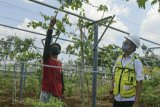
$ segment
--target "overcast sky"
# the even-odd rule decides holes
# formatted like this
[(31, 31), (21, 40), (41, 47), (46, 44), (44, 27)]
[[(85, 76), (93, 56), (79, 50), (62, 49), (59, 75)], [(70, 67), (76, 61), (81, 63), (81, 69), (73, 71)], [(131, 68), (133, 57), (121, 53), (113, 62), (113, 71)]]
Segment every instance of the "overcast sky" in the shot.
[[(155, 42), (160, 43), (160, 30), (158, 30), (160, 27), (160, 14), (156, 11), (158, 11), (158, 5), (152, 6), (151, 7), (149, 1), (146, 5), (146, 9), (145, 10), (141, 9), (139, 9), (137, 4), (134, 0), (130, 0), (130, 2), (125, 2), (125, 0), (90, 0), (90, 3), (96, 6), (100, 5), (101, 4), (106, 4), (109, 10), (109, 11), (104, 14), (104, 18), (105, 17), (112, 15), (116, 15), (115, 16), (114, 20), (117, 22), (111, 25), (112, 26), (130, 33), (133, 33), (140, 36), (141, 37), (151, 40)], [(44, 29), (40, 28), (35, 29), (29, 28), (26, 26), (29, 22), (34, 20), (39, 21), (44, 21), (42, 17), (40, 16), (40, 12), (41, 12), (48, 15), (53, 15), (54, 10), (34, 3), (32, 3), (26, 0), (0, 0), (0, 24), (4, 24), (7, 25), (24, 29), (31, 30), (45, 34), (46, 32)], [(109, 44), (115, 44), (121, 46), (122, 43), (126, 34), (110, 29), (109, 28), (106, 32), (99, 45), (100, 47), (105, 46)], [(16, 30), (15, 30), (0, 26), (0, 36), (15, 35), (20, 36), (23, 38), (30, 37), (35, 38), (36, 41), (35, 41), (38, 47), (43, 47), (41, 43), (41, 39), (45, 36), (37, 35)], [(91, 18), (89, 19), (97, 20), (101, 18), (103, 13), (95, 11), (98, 9), (92, 7), (92, 6), (84, 4), (83, 8), (85, 9), (86, 17)], [(58, 1), (54, 0), (39, 0), (39, 1), (52, 5), (56, 7), (59, 7)], [(62, 46), (64, 52), (67, 45), (72, 43), (62, 41), (58, 41)], [(78, 18), (71, 16), (70, 17), (71, 22), (76, 24)], [(100, 37), (104, 29), (104, 27), (99, 27), (99, 35)], [(150, 47), (157, 46), (150, 43), (145, 43), (149, 47)], [(65, 62), (66, 54), (65, 56), (64, 54), (60, 56), (60, 59), (63, 59)], [(60, 18), (64, 14), (60, 12), (59, 11), (58, 18)], [(73, 26), (68, 30), (75, 30), (77, 26)], [(70, 56), (69, 59), (72, 59), (71, 60), (75, 58), (74, 56)], [(62, 35), (61, 38), (67, 38), (66, 36)], [(71, 9), (67, 9), (67, 11), (71, 11)], [(141, 44), (145, 42), (141, 40)], [(75, 12), (73, 13), (77, 13), (79, 12)]]

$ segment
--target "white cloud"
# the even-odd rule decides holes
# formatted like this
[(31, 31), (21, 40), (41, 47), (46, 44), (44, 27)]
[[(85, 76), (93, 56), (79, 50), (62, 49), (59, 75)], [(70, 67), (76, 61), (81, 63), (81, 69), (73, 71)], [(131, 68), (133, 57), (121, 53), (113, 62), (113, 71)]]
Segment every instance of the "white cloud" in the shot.
[[(92, 5), (97, 6), (98, 6), (102, 4), (105, 5), (107, 5), (108, 9), (108, 13), (107, 11), (104, 15), (104, 17), (106, 17), (110, 15), (118, 15), (122, 14), (123, 15), (127, 15), (129, 12), (129, 8), (122, 4), (118, 4), (114, 1), (116, 0), (91, 0), (89, 1)], [(122, 36), (123, 34), (117, 31), (113, 30), (109, 28), (102, 39), (101, 43), (100, 41), (100, 46), (111, 44), (116, 43), (116, 45), (120, 45), (122, 44), (118, 44), (120, 43), (118, 42), (121, 37), (123, 41), (123, 36)], [(83, 4), (83, 7), (86, 13), (85, 13), (87, 18), (94, 19), (92, 20), (97, 20), (101, 19), (101, 18), (103, 14), (103, 12), (101, 12), (97, 11), (97, 8), (95, 8), (87, 4)], [(114, 19), (115, 21), (116, 19), (116, 23), (115, 23), (110, 26), (116, 27), (114, 28), (119, 28), (125, 31), (129, 31), (128, 30), (127, 26), (122, 23), (116, 16)], [(79, 18), (70, 15), (70, 19), (73, 24), (77, 23), (77, 19)], [(103, 27), (99, 27), (99, 36), (101, 36), (101, 35), (104, 30), (104, 28)], [(77, 14), (80, 12), (78, 11), (74, 11), (70, 9), (67, 9), (67, 10)], [(125, 34), (124, 36), (126, 36)]]
[(129, 13), (129, 9), (127, 8), (123, 5), (119, 5), (115, 4), (114, 6), (113, 4), (113, 7), (111, 11), (111, 13), (117, 15), (121, 14), (126, 15)]
[[(96, 6), (102, 5), (106, 5), (108, 9), (108, 13), (107, 11), (104, 15), (104, 17), (108, 17), (107, 16), (115, 14), (115, 15), (122, 14), (128, 14), (129, 12), (127, 6), (126, 8), (123, 4), (119, 5), (121, 4), (116, 4), (116, 2), (113, 2), (116, 0), (106, 0), (108, 1), (104, 0), (90, 0), (90, 3)], [(95, 8), (86, 4), (84, 4), (84, 8), (86, 12), (86, 16), (92, 19), (97, 20), (101, 18), (103, 14), (103, 12), (101, 12), (97, 11), (97, 8)]]
[(131, 0), (127, 1), (127, 3), (133, 4), (137, 5), (137, 0)]
[[(111, 30), (113, 29), (108, 29), (100, 42), (100, 47), (105, 46), (109, 44), (115, 44), (121, 46), (122, 43), (124, 39), (124, 35), (125, 37), (126, 35), (119, 32), (120, 31)], [(115, 24), (114, 22), (112, 25), (112, 27), (118, 28), (122, 28), (120, 29), (124, 31), (128, 31), (128, 30), (127, 26), (123, 24), (123, 23), (118, 20), (120, 19), (117, 19)], [(100, 37), (102, 33), (104, 30), (105, 29), (100, 29), (99, 33), (99, 37)]]
[(13, 33), (12, 34), (13, 30), (2, 26), (0, 26), (0, 36), (3, 37), (7, 35), (12, 35)]
[[(27, 26), (29, 22), (32, 22), (27, 18), (25, 18), (23, 23), (20, 24), (16, 27), (19, 28), (32, 31), (45, 34), (46, 31), (43, 29), (39, 27), (38, 27), (35, 29), (34, 29), (30, 27), (31, 28), (27, 27)], [(38, 34), (38, 36), (34, 34), (31, 34), (26, 37), (36, 38), (39, 38), (40, 37)], [(23, 32), (23, 36), (25, 33), (29, 34), (26, 32)], [(18, 33), (22, 34), (19, 32), (18, 32)]]
[[(41, 39), (46, 38), (44, 36), (30, 33), (21, 31), (14, 30), (14, 31), (16, 35), (21, 37), (22, 38), (31, 38), (35, 39), (35, 43), (37, 47), (42, 47)], [(35, 28), (37, 29), (29, 28), (27, 26), (30, 21), (28, 18), (25, 18), (23, 23), (20, 24), (16, 27), (19, 28), (31, 31), (40, 33), (45, 34), (46, 34), (46, 30), (43, 29), (39, 27)]]
[[(0, 27), (0, 35), (5, 36), (11, 35), (15, 36), (15, 35), (23, 39), (26, 38), (31, 38), (35, 39), (35, 42), (36, 46), (41, 47), (42, 47), (41, 39), (46, 37), (43, 37), (45, 36), (30, 33), (14, 29), (12, 29), (4, 27)], [(40, 28), (32, 29), (34, 28), (28, 28), (27, 25), (30, 21), (28, 18), (25, 18), (23, 22), (23, 23), (20, 24), (16, 27), (19, 28), (27, 30), (36, 32), (46, 34), (46, 31), (44, 29)]]
[[(103, 17), (107, 17), (111, 15), (114, 16), (112, 15), (117, 15), (121, 14), (126, 15), (130, 12), (129, 11), (128, 7), (124, 7), (126, 6), (122, 4), (116, 4), (116, 2), (113, 2), (116, 0), (90, 0), (90, 2), (89, 0), (90, 4), (94, 5), (92, 6), (84, 3), (83, 4), (83, 8), (85, 11), (86, 17), (94, 20), (98, 20), (102, 18), (103, 13), (104, 12), (97, 11), (97, 8), (93, 7), (93, 6), (106, 5), (107, 5), (108, 11), (104, 13), (104, 16)], [(75, 16), (70, 16), (71, 22), (73, 23), (77, 23), (77, 18), (73, 17)], [(74, 11), (71, 9), (67, 9), (66, 7), (66, 11), (67, 10), (74, 13), (79, 14), (80, 11)]]
[(159, 31), (160, 25), (160, 16), (158, 12), (157, 13), (158, 7), (158, 5), (153, 6), (147, 13), (147, 16), (146, 17), (142, 22), (140, 34), (141, 36), (148, 39), (149, 40), (155, 41), (155, 42), (159, 43), (160, 39), (160, 29)]
[(38, 0), (36, 1), (44, 2), (44, 0)]

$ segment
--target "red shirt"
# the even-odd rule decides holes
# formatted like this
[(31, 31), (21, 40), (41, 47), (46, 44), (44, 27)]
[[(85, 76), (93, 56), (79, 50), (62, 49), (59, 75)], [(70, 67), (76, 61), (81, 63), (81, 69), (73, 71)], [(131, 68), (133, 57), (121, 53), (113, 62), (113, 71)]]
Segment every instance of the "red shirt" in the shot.
[(45, 65), (54, 66), (56, 66), (61, 68), (51, 67), (43, 66), (43, 72), (42, 87), (42, 91), (46, 91), (47, 92), (52, 93), (52, 95), (60, 98), (61, 96), (62, 98), (62, 73), (61, 75), (62, 71), (62, 67), (61, 69), (62, 65), (61, 62), (53, 58), (48, 58), (50, 59), (42, 63)]

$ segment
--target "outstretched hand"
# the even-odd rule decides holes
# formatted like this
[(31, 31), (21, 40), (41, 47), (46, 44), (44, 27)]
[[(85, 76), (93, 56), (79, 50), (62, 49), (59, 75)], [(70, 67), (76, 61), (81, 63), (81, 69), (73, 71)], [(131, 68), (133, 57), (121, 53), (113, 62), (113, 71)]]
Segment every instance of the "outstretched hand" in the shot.
[(49, 26), (49, 30), (50, 28), (51, 30), (56, 23), (56, 17), (52, 16), (51, 19)]

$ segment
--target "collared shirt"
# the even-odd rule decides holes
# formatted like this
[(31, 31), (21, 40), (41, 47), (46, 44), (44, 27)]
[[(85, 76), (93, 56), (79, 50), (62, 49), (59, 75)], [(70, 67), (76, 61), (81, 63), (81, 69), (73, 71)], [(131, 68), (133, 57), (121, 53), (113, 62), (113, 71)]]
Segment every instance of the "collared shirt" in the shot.
[[(144, 76), (142, 72), (143, 71), (143, 67), (141, 61), (139, 59), (135, 59), (134, 62), (135, 66), (136, 80), (139, 81), (144, 79)], [(124, 98), (119, 94), (115, 96), (115, 100), (118, 101), (135, 101), (135, 96), (128, 98)], [(129, 63), (132, 59), (132, 58), (134, 55), (134, 53), (130, 54), (129, 56), (125, 57), (123, 57), (122, 62), (122, 66), (125, 67), (127, 63)], [(115, 68), (115, 66), (113, 69), (114, 72)]]

